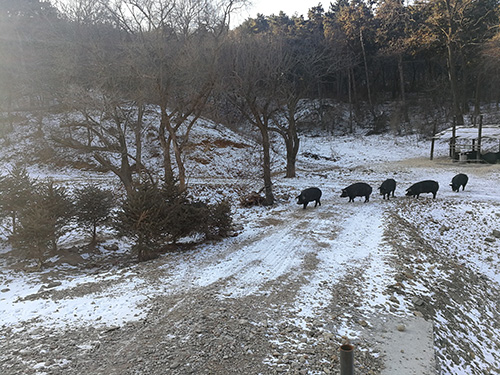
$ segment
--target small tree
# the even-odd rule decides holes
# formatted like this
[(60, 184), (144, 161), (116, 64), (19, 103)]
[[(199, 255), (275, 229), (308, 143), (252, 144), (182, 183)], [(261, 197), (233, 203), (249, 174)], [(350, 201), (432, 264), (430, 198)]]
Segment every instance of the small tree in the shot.
[(14, 244), (23, 249), (35, 249), (40, 265), (42, 264), (46, 251), (51, 250), (54, 254), (57, 250), (57, 240), (68, 231), (70, 222), (73, 216), (73, 203), (69, 198), (65, 188), (55, 186), (53, 182), (49, 180), (37, 185), (31, 197), (19, 213), (19, 226), (16, 234), (12, 236)]
[(94, 185), (87, 185), (75, 191), (75, 214), (77, 222), (89, 230), (92, 236), (91, 244), (95, 244), (97, 240), (97, 227), (106, 222), (109, 218), (114, 205), (114, 197), (112, 191), (101, 189)]
[(129, 237), (135, 240), (135, 244), (133, 248), (137, 253), (139, 261), (148, 260), (154, 258), (158, 243), (165, 237), (164, 222), (163, 218), (165, 210), (166, 203), (163, 198), (160, 190), (156, 184), (147, 182), (142, 184), (135, 190), (127, 195), (126, 199), (122, 203), (119, 212), (117, 216), (116, 227), (120, 235)]
[(8, 175), (0, 178), (0, 213), (4, 216), (8, 216), (11, 221), (11, 232), (14, 236), (17, 231), (17, 222), (20, 211), (24, 209), (28, 203), (32, 198), (35, 187), (35, 180), (30, 177), (27, 171), (24, 167), (16, 166), (10, 171)]
[(216, 237), (227, 237), (232, 227), (231, 207), (228, 201), (222, 201), (221, 203), (211, 206), (210, 209), (209, 224), (206, 232), (205, 233), (209, 238)]

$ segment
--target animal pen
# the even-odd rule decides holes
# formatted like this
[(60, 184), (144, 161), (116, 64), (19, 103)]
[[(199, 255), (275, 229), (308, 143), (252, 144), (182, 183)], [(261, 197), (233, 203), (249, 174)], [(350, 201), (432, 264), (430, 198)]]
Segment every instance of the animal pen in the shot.
[(495, 163), (500, 160), (500, 125), (483, 125), (481, 121), (477, 127), (471, 126), (454, 126), (444, 130), (434, 135), (432, 139), (431, 152), (430, 158), (432, 161), (434, 154), (434, 145), (435, 141), (447, 141), (449, 144), (449, 156), (453, 161), (462, 162), (482, 162)]

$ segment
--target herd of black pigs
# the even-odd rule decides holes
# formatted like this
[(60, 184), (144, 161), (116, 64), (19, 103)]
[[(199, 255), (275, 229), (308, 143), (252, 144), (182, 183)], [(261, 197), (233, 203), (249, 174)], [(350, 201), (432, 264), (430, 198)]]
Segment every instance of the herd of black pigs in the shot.
[[(358, 182), (360, 183), (355, 183), (343, 189), (340, 197), (349, 197), (349, 202), (354, 202), (355, 197), (365, 197), (365, 203), (369, 201), (370, 194), (372, 193), (372, 188), (368, 183)], [(431, 180), (425, 180), (415, 183), (406, 190), (406, 196), (409, 196), (419, 198), (420, 194), (425, 193), (432, 193), (435, 200), (439, 186), (438, 182)], [(315, 207), (321, 204), (320, 199), (322, 195), (322, 191), (316, 187), (304, 189), (297, 198), (297, 204), (302, 204), (304, 209), (306, 208), (309, 202), (315, 202)], [(396, 181), (393, 179), (388, 179), (383, 182), (379, 188), (380, 194), (383, 195), (383, 199), (389, 199), (392, 193), (393, 198), (396, 187)], [(458, 192), (461, 186), (463, 191), (468, 181), (468, 175), (461, 173), (454, 176), (450, 184), (451, 187), (454, 192)]]

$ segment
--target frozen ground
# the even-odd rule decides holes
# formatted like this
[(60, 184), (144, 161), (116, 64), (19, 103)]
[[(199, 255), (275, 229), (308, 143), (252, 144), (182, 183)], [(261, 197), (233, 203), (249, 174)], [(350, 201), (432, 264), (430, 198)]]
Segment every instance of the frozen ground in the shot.
[[(139, 264), (119, 262), (114, 266), (105, 261), (110, 252), (127, 254), (129, 243), (111, 238), (103, 245), (117, 244), (118, 251), (101, 249), (101, 254), (78, 254), (95, 260), (92, 266), (68, 265), (63, 259), (41, 272), (20, 271), (5, 244), (2, 252), (0, 274), (0, 373), (5, 374), (136, 374), (237, 373), (268, 374), (285, 372), (318, 374), (339, 373), (338, 345), (348, 340), (356, 346), (356, 373), (379, 374), (393, 364), (386, 340), (407, 333), (410, 340), (414, 319), (428, 322), (439, 374), (494, 374), (500, 367), (499, 262), (500, 200), (498, 188), (500, 165), (452, 164), (446, 157), (446, 145), (438, 145), (436, 159), (429, 161), (430, 144), (413, 137), (326, 137), (302, 138), (297, 179), (282, 179), (283, 159), (279, 152), (274, 158), (276, 205), (270, 208), (259, 207), (244, 209), (236, 205), (239, 192), (260, 189), (254, 147), (233, 135), (231, 141), (248, 145), (244, 147), (221, 146), (202, 151), (207, 162), (189, 180), (201, 194), (224, 195), (233, 199), (234, 219), (239, 235), (225, 240), (167, 253), (155, 261)], [(375, 188), (369, 203), (363, 203), (360, 197), (353, 204), (340, 197), (340, 189), (360, 180)], [(440, 187), (436, 200), (425, 194), (418, 200), (403, 196), (407, 186), (424, 179), (438, 180)], [(292, 199), (305, 187), (317, 186), (323, 190), (322, 206), (303, 209)], [(397, 180), (396, 198), (386, 201), (377, 194), (377, 187), (388, 177)], [(452, 192), (448, 184), (458, 172), (469, 174), (469, 183), (464, 191)], [(222, 129), (207, 129), (196, 137), (213, 141), (228, 134)], [(77, 178), (72, 170), (57, 174), (58, 181), (71, 181)], [(239, 169), (249, 170), (244, 179), (233, 177)], [(89, 174), (89, 178), (103, 180), (102, 176)], [(46, 175), (51, 171), (32, 171)]]

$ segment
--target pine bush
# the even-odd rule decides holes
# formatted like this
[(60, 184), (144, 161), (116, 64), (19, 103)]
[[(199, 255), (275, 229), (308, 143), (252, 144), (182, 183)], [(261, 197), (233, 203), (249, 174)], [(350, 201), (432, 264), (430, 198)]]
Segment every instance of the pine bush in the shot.
[(165, 237), (164, 230), (164, 213), (166, 204), (162, 196), (161, 191), (156, 184), (147, 182), (142, 184), (135, 190), (127, 195), (127, 197), (122, 203), (117, 216), (116, 227), (120, 235), (129, 237), (135, 240), (134, 250), (137, 252), (138, 258), (141, 261), (150, 259), (154, 257), (157, 245)]
[(91, 184), (75, 190), (75, 211), (76, 221), (86, 229), (89, 231), (92, 236), (92, 243), (95, 244), (97, 240), (97, 227), (107, 222), (110, 217), (115, 204), (114, 194), (109, 190), (102, 189), (97, 186)]
[(8, 174), (8, 175), (0, 177), (0, 216), (10, 218), (11, 234), (16, 236), (17, 228), (18, 217), (21, 211), (28, 205), (34, 194), (36, 180), (32, 179), (25, 168), (20, 166), (15, 166)]
[(117, 228), (120, 234), (135, 239), (134, 249), (137, 253), (140, 261), (150, 259), (156, 256), (161, 246), (166, 242), (176, 243), (179, 239), (196, 235), (202, 235), (206, 238), (215, 238), (227, 235), (232, 222), (230, 208), (227, 202), (216, 205), (210, 205), (206, 203), (190, 199), (185, 192), (180, 191), (176, 184), (166, 184), (161, 187), (148, 182), (142, 184), (131, 194), (123, 202), (117, 218)]
[(41, 265), (45, 257), (47, 250), (53, 253), (57, 253), (57, 243), (58, 239), (70, 230), (70, 225), (73, 217), (74, 209), (73, 204), (67, 193), (65, 188), (56, 186), (53, 181), (48, 180), (35, 186), (34, 190), (31, 196), (19, 213), (19, 225), (16, 233), (12, 237), (13, 242), (16, 247), (27, 250), (29, 256), (34, 249)]

